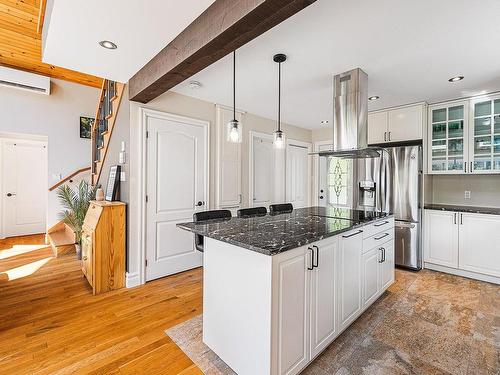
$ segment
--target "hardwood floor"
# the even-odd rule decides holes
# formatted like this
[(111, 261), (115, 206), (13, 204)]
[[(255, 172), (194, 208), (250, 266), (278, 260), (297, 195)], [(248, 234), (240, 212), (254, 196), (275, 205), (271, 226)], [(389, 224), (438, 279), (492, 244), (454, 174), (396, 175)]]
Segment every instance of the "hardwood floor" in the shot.
[(131, 289), (123, 289), (95, 296), (84, 278), (74, 254), (53, 258), (51, 248), (44, 245), (44, 235), (37, 235), (0, 240), (0, 374), (149, 374), (189, 375), (202, 373), (184, 353), (165, 335), (164, 330), (202, 313), (202, 269), (197, 269), (151, 282), (145, 285)]

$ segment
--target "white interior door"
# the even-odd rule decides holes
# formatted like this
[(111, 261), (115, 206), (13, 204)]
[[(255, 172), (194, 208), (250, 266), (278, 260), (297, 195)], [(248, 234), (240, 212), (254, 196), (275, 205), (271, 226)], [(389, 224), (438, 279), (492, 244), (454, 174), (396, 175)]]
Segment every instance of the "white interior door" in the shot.
[(195, 249), (193, 235), (176, 227), (176, 223), (191, 221), (195, 210), (203, 210), (207, 208), (208, 154), (207, 138), (209, 125), (198, 121), (159, 115), (147, 115), (146, 122), (148, 135), (147, 142), (147, 198), (146, 280), (150, 280), (198, 267), (202, 265), (202, 254)]
[(1, 165), (2, 175), (2, 191), (3, 235), (7, 237), (42, 233), (46, 231), (47, 204), (47, 144), (43, 142), (15, 139), (2, 141), (2, 161)]
[[(317, 201), (319, 206), (326, 207), (327, 205), (327, 190), (328, 186), (327, 182), (328, 172), (328, 158), (324, 157), (318, 157), (318, 168), (317, 177), (318, 181), (317, 186), (317, 190), (315, 193), (317, 197)], [(324, 151), (328, 150), (332, 148), (332, 144), (320, 144), (316, 151)]]
[(275, 199), (275, 181), (276, 173), (275, 154), (272, 139), (265, 137), (254, 136), (253, 139), (252, 166), (253, 170), (253, 178), (251, 182), (253, 195), (251, 205), (252, 207), (264, 206), (266, 207), (273, 203)]
[(286, 186), (286, 202), (292, 203), (295, 208), (305, 207), (309, 205), (309, 188), (310, 184), (309, 165), (309, 148), (306, 146), (294, 144), (290, 143), (287, 148), (286, 163), (286, 177), (287, 181)]

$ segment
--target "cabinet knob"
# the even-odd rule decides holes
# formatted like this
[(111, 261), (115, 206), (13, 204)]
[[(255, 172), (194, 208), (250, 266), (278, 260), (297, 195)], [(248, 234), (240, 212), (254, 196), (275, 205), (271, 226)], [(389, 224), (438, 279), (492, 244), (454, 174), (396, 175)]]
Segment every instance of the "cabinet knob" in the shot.
[(83, 256), (82, 260), (83, 259), (85, 261), (88, 259), (87, 256)]

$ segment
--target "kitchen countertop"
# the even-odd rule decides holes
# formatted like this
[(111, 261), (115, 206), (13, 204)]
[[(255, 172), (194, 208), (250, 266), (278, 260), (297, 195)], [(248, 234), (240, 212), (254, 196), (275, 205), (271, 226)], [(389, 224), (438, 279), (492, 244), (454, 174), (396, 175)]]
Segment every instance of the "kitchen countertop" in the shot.
[(179, 228), (204, 236), (225, 242), (267, 255), (274, 255), (354, 229), (391, 215), (384, 213), (378, 213), (374, 215), (354, 210), (340, 209), (326, 209), (322, 207), (295, 208), (291, 213), (287, 213), (246, 218), (239, 218), (235, 217), (224, 219), (218, 219), (195, 223), (194, 222), (177, 224)]
[(452, 205), (434, 204), (425, 204), (423, 209), (437, 210), (441, 210), (459, 212), (470, 213), (487, 214), (500, 215), (500, 208), (481, 207), (471, 206)]

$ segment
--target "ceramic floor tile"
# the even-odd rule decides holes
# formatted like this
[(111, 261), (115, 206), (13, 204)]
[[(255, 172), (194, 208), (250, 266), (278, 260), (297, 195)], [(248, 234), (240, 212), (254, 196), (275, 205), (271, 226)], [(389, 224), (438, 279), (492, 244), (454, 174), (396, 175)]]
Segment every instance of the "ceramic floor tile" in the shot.
[(380, 341), (374, 339), (370, 336), (367, 336), (347, 361), (343, 367), (337, 371), (338, 375), (342, 374), (357, 375), (411, 375), (444, 375), (449, 373), (435, 367), (430, 364), (425, 362), (402, 351), (396, 349)]

